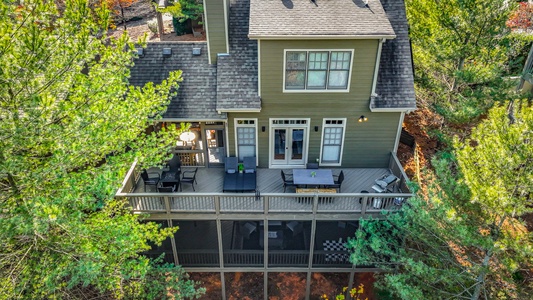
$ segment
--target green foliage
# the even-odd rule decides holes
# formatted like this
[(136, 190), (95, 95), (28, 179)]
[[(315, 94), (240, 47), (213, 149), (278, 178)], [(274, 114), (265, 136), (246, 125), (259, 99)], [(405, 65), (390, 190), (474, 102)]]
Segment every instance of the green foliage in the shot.
[(505, 39), (510, 32), (505, 24), (514, 5), (504, 0), (454, 0), (450, 1), (408, 0), (406, 4), (410, 28), (419, 98), (425, 103), (432, 105), (448, 121), (454, 123), (466, 123), (483, 114), (496, 102), (508, 99), (509, 89), (513, 84), (502, 80), (502, 75), (508, 71), (507, 54), (512, 45)]
[[(189, 280), (189, 275), (179, 266), (174, 266), (173, 264), (163, 263), (162, 264), (161, 259), (157, 259), (151, 262), (149, 271), (142, 281), (138, 286), (139, 290), (132, 293), (131, 298), (135, 299), (141, 297), (149, 299), (172, 299), (172, 295), (177, 295), (176, 299), (194, 299), (199, 298), (201, 294), (205, 293), (205, 288), (196, 289), (197, 282)], [(164, 281), (160, 279), (164, 277)]]
[(166, 13), (170, 13), (174, 18), (179, 20), (180, 24), (188, 20), (197, 20), (202, 18), (204, 10), (203, 7), (203, 2), (198, 0), (169, 0), (169, 4), (164, 8), (158, 8), (158, 11)]
[(533, 41), (533, 35), (529, 34), (522, 33), (516, 32), (511, 32), (510, 34), (504, 37), (503, 41), (508, 49), (507, 54), (507, 64), (506, 75), (515, 75), (513, 76), (521, 75), (522, 71)]
[[(105, 6), (92, 6), (93, 1), (73, 0), (57, 4), (53, 1), (0, 2), (0, 173), (0, 241), (0, 299), (56, 299), (81, 297), (79, 290), (87, 289), (114, 298), (147, 298), (137, 286), (150, 275), (152, 280), (165, 280), (156, 276), (147, 258), (138, 254), (150, 248), (149, 243), (159, 244), (174, 233), (174, 229), (162, 229), (152, 222), (141, 223), (115, 194), (127, 170), (136, 157), (143, 166), (159, 163), (169, 156), (168, 151), (179, 131), (172, 128), (144, 136), (144, 131), (161, 115), (181, 80), (181, 71), (170, 73), (168, 79), (157, 85), (150, 83), (141, 88), (129, 86), (127, 79), (136, 54), (126, 35), (116, 39), (108, 39), (102, 34), (109, 26), (110, 12)], [(179, 293), (181, 286), (188, 291), (192, 283), (181, 277), (180, 286), (173, 288)]]
[[(520, 217), (527, 213), (531, 213), (530, 198), (533, 192), (533, 111), (527, 102), (516, 101), (508, 107), (498, 106), (490, 110), (489, 117), (473, 130), (471, 138), (461, 141), (455, 139), (455, 153), (443, 153), (433, 161), (437, 178), (430, 183), (427, 197), (420, 194), (403, 206), (400, 212), (387, 215), (385, 220), (360, 220), (361, 228), (349, 243), (353, 251), (351, 259), (355, 265), (375, 265), (391, 272), (382, 274), (377, 284), (401, 299), (467, 299), (492, 298), (513, 299), (520, 298), (524, 286), (516, 280), (518, 271), (532, 263), (533, 252), (532, 237), (527, 231)], [(509, 122), (508, 111), (513, 113), (514, 122)]]

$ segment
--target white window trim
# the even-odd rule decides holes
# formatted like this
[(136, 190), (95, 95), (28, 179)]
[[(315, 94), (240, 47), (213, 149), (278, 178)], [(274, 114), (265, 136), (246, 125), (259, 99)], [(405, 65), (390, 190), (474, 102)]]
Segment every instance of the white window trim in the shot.
[[(324, 118), (323, 120), (322, 129), (322, 133), (320, 147), (319, 165), (322, 166), (341, 166), (342, 164), (343, 151), (345, 143), (345, 139), (346, 129), (347, 118)], [(322, 160), (322, 155), (324, 143), (324, 136), (325, 128), (327, 127), (342, 127), (343, 129), (341, 143), (339, 162), (337, 163), (323, 163)], [(327, 124), (325, 123), (329, 120), (340, 120), (342, 121), (342, 125), (338, 124)]]
[[(236, 157), (239, 158), (238, 137), (237, 128), (240, 127), (246, 127), (250, 128), (251, 127), (255, 128), (255, 139), (256, 167), (258, 164), (258, 127), (257, 129), (258, 119), (256, 118), (235, 118), (234, 121), (234, 135), (235, 149)], [(238, 124), (238, 121), (244, 121), (242, 120), (247, 120), (254, 121), (254, 124)]]
[[(283, 62), (283, 80), (282, 89), (283, 93), (350, 93), (351, 78), (353, 71), (354, 49), (284, 49)], [(347, 52), (351, 52), (349, 72), (348, 73), (347, 89), (286, 89), (285, 78), (286, 80), (286, 64), (287, 52), (298, 52), (296, 51), (314, 52), (318, 52), (322, 51), (329, 52), (342, 51)], [(328, 56), (328, 65), (330, 61), (330, 56)], [(306, 59), (306, 64), (308, 63)]]

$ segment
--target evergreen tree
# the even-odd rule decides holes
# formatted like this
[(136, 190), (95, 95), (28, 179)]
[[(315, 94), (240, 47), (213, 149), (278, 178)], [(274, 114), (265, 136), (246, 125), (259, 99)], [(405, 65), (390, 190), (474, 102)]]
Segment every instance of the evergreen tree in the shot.
[(455, 0), (445, 1), (423, 0), (406, 0), (407, 13), (410, 26), (410, 36), (412, 44), (419, 105), (430, 105), (450, 122), (467, 122), (484, 113), (497, 101), (508, 99), (508, 88), (510, 83), (503, 80), (502, 75), (507, 67), (508, 41), (504, 40), (510, 31), (505, 24), (514, 6), (513, 2), (502, 0)]
[(144, 131), (164, 110), (181, 79), (181, 72), (174, 72), (158, 86), (150, 83), (141, 88), (130, 87), (127, 79), (136, 54), (126, 35), (116, 40), (104, 37), (109, 24), (110, 11), (106, 7), (87, 0), (57, 1), (0, 1), (0, 242), (0, 299), (37, 299), (84, 298), (83, 291), (91, 291), (107, 298), (164, 298), (172, 291), (178, 298), (196, 295), (194, 285), (179, 268), (157, 268), (139, 253), (150, 248), (149, 243), (160, 243), (176, 229), (160, 229), (155, 223), (141, 223), (115, 194), (132, 162), (138, 157), (140, 165), (152, 165), (162, 161), (178, 131), (171, 130), (145, 135)]
[[(463, 141), (455, 140), (455, 156), (443, 157), (434, 161), (437, 173), (427, 196), (420, 194), (414, 198), (398, 212), (387, 215), (385, 220), (361, 220), (361, 227), (355, 238), (349, 242), (353, 252), (351, 258), (355, 265), (371, 264), (391, 272), (381, 274), (381, 285), (403, 299), (492, 299), (499, 298), (522, 299), (532, 288), (520, 284), (521, 270), (531, 265), (533, 252), (532, 235), (527, 231), (522, 216), (532, 212), (531, 199), (533, 192), (533, 109), (525, 102), (518, 102), (508, 107), (498, 106), (491, 110), (487, 119), (474, 129), (471, 137)], [(512, 123), (508, 117), (508, 112), (513, 112)]]

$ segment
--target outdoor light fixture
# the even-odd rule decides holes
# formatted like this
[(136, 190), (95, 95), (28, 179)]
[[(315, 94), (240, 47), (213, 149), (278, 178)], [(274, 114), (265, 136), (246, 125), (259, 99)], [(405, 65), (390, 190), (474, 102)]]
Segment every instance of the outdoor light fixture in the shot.
[(188, 131), (186, 132), (182, 132), (184, 133), (180, 134), (180, 140), (184, 141), (185, 142), (190, 142), (194, 140), (195, 140), (195, 134), (192, 132)]
[(266, 127), (264, 126), (263, 125), (261, 129), (263, 133), (264, 132), (266, 131)]
[(363, 115), (361, 115), (358, 120), (358, 122), (365, 122), (369, 119)]
[(315, 132), (318, 132), (319, 130), (319, 126), (315, 126), (314, 128)]

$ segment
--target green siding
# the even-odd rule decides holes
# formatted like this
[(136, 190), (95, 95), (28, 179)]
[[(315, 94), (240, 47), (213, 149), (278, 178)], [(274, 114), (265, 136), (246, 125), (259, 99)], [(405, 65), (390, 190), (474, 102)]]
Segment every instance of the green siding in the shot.
[[(358, 123), (358, 119), (359, 115), (355, 116), (346, 114), (338, 115), (311, 116), (302, 112), (301, 116), (291, 115), (291, 117), (298, 118), (306, 118), (311, 117), (309, 132), (309, 138), (308, 161), (312, 162), (319, 157), (321, 144), (323, 118), (347, 118), (347, 120), (342, 161), (342, 167), (354, 167), (383, 168), (388, 167), (390, 153), (393, 149), (395, 141), (400, 117), (401, 113), (364, 113), (369, 118), (367, 122)], [(235, 133), (234, 118), (257, 118), (259, 167), (268, 167), (269, 159), (269, 117), (262, 113), (230, 113), (228, 120), (228, 130), (230, 155), (235, 156)], [(319, 132), (314, 132), (314, 126), (319, 126)], [(266, 128), (265, 132), (260, 131), (262, 126)]]
[(216, 0), (204, 0), (204, 6), (206, 21), (206, 27), (211, 63), (216, 63), (218, 53), (227, 53), (227, 37), (226, 24), (224, 12), (224, 6), (226, 1)]
[[(228, 113), (230, 154), (235, 156), (234, 118), (257, 118), (259, 166), (268, 168), (269, 158), (269, 118), (310, 118), (309, 135), (308, 161), (312, 162), (319, 157), (321, 145), (323, 118), (347, 118), (342, 167), (388, 167), (390, 153), (393, 149), (401, 113), (372, 113), (369, 109), (369, 103), (378, 45), (378, 40), (344, 40), (300, 41), (270, 41), (260, 40), (261, 63), (260, 67), (262, 108), (260, 113)], [(284, 49), (354, 49), (354, 58), (349, 92), (343, 92), (283, 93)], [(362, 115), (368, 116), (368, 121), (359, 123), (358, 118)], [(314, 126), (319, 126), (319, 132), (314, 131)], [(266, 132), (261, 131), (262, 126), (266, 126)]]

